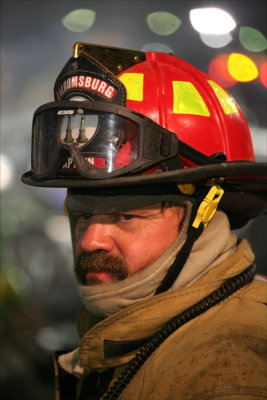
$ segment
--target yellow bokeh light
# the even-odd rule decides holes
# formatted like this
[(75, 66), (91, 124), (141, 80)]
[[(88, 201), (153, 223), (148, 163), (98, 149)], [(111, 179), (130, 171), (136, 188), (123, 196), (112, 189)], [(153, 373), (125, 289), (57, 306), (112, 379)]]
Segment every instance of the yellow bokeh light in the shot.
[(253, 80), (257, 78), (259, 73), (258, 69), (256, 65), (252, 59), (245, 55), (240, 53), (233, 53), (229, 56), (228, 63), (228, 69), (231, 76), (238, 81), (243, 82), (248, 82)]

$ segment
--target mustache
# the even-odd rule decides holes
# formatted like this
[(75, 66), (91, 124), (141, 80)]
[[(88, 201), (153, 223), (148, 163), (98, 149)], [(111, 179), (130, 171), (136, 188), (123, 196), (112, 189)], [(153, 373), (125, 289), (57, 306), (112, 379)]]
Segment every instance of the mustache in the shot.
[(75, 263), (74, 269), (76, 277), (81, 284), (86, 284), (86, 277), (87, 273), (92, 272), (107, 272), (112, 274), (119, 280), (124, 280), (128, 275), (125, 263), (120, 257), (116, 257), (109, 254), (104, 250), (98, 250), (88, 253), (84, 252), (80, 255)]

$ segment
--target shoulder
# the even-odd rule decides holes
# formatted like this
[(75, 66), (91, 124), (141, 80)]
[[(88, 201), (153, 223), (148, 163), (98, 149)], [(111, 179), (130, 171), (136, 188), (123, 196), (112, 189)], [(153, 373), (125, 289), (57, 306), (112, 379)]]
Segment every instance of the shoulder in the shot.
[[(153, 354), (148, 362), (146, 370), (146, 377), (153, 380), (153, 399), (172, 398), (173, 393), (179, 393), (184, 400), (201, 400), (221, 398), (225, 395), (243, 395), (243, 399), (250, 398), (257, 399), (267, 395), (267, 384), (266, 380), (267, 364), (267, 308), (264, 302), (267, 296), (266, 285), (260, 281), (254, 281), (234, 296), (212, 308), (207, 312), (186, 324), (169, 336)], [(170, 397), (164, 395), (161, 391), (170, 391)]]

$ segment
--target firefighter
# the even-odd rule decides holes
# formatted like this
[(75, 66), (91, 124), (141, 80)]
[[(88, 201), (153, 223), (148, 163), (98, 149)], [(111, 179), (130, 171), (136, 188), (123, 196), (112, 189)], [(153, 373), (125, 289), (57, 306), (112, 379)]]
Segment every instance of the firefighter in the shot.
[(56, 355), (57, 399), (183, 400), (230, 399), (252, 400), (267, 398), (267, 344), (266, 283), (257, 273), (253, 253), (246, 239), (241, 240), (232, 232), (260, 214), (266, 205), (267, 163), (255, 163), (250, 133), (243, 114), (235, 100), (214, 79), (172, 54), (137, 51), (84, 43), (74, 43), (72, 55), (57, 77), (54, 90), (55, 101), (39, 107), (33, 116), (32, 147), (32, 167), (22, 176), (23, 183), (43, 187), (66, 187), (67, 193), (64, 208), (69, 217), (73, 246), (75, 281), (84, 304), (78, 317), (79, 346), (71, 351)]

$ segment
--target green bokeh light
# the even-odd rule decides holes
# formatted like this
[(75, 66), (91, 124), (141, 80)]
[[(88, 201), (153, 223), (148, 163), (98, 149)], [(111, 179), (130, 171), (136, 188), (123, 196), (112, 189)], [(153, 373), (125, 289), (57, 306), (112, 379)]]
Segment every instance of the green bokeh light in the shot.
[(267, 41), (264, 35), (258, 30), (250, 27), (245, 27), (245, 26), (240, 28), (239, 33), (239, 38), (240, 42), (245, 49), (252, 52), (259, 52), (264, 51), (267, 47)]
[(65, 28), (71, 31), (76, 32), (83, 32), (89, 29), (94, 23), (96, 15), (95, 11), (88, 9), (77, 9), (73, 11), (72, 11), (65, 15), (62, 19), (62, 23)]
[(182, 22), (177, 16), (171, 13), (167, 12), (163, 12), (159, 11), (160, 12), (155, 12), (148, 14), (146, 20), (149, 27), (154, 33), (158, 35), (165, 36), (173, 34), (180, 26)]

